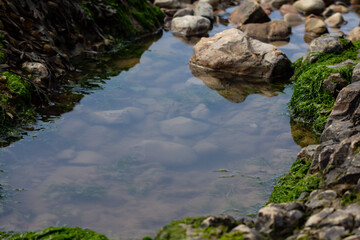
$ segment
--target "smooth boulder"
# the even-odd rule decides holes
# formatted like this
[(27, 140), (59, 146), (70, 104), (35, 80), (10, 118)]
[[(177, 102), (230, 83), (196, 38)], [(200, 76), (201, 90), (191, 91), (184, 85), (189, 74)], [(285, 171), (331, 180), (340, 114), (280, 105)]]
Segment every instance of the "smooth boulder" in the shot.
[(325, 21), (328, 25), (330, 27), (336, 28), (340, 28), (341, 26), (342, 25), (343, 25), (345, 21), (341, 13), (336, 13), (326, 19)]
[(238, 75), (244, 75), (271, 79), (289, 77), (292, 73), (291, 63), (285, 54), (275, 46), (261, 42), (248, 36), (240, 30), (234, 28), (232, 29), (226, 30), (210, 38), (202, 38), (193, 48), (194, 53), (190, 60), (190, 65), (199, 66), (197, 67)]
[(242, 24), (253, 23), (259, 23), (268, 22), (271, 20), (270, 19), (263, 9), (257, 2), (250, 0), (244, 0), (240, 5), (230, 16), (229, 19), (230, 22), (236, 25)]
[(200, 16), (205, 17), (212, 21), (214, 19), (213, 8), (210, 4), (211, 3), (205, 2), (199, 2), (195, 5), (194, 14), (196, 16)]
[(249, 36), (259, 40), (265, 41), (263, 40), (273, 41), (288, 40), (291, 33), (291, 29), (290, 25), (286, 22), (282, 20), (275, 20), (270, 22), (262, 23), (245, 24), (239, 27), (239, 29)]
[(318, 37), (322, 35), (323, 34), (328, 33), (328, 30), (325, 22), (319, 18), (311, 17), (305, 21), (305, 31), (310, 35), (314, 37)]
[(317, 14), (321, 14), (325, 9), (325, 4), (323, 0), (298, 0), (300, 1), (296, 1), (293, 5), (296, 9), (301, 11), (307, 14), (312, 14), (310, 13)]
[(206, 34), (211, 27), (211, 23), (210, 20), (204, 17), (198, 16), (194, 16), (186, 15), (188, 16), (179, 17), (175, 18), (172, 20), (171, 29), (174, 35), (176, 35), (184, 37), (197, 36)]

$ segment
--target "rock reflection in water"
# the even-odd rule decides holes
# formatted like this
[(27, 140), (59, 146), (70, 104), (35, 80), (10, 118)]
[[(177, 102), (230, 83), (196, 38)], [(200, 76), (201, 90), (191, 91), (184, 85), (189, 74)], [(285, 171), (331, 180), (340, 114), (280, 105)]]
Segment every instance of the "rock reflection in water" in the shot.
[(239, 103), (244, 102), (247, 97), (252, 94), (258, 94), (262, 95), (266, 97), (270, 97), (277, 96), (278, 92), (282, 92), (287, 81), (278, 81), (275, 83), (271, 83), (269, 79), (244, 76), (237, 76), (230, 73), (218, 72), (196, 66), (190, 64), (190, 68), (193, 75), (198, 78), (202, 80), (209, 88), (215, 90), (223, 97), (229, 101), (233, 103)]

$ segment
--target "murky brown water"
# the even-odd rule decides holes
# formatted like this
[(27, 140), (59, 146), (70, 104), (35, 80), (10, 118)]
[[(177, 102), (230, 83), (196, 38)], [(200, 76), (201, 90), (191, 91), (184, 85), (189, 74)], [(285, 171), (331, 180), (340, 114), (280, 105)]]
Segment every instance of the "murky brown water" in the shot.
[[(42, 130), (28, 133), (23, 139), (0, 151), (1, 167), (5, 172), (1, 174), (1, 182), (10, 185), (9, 196), (2, 200), (3, 207), (0, 213), (0, 225), (3, 230), (25, 231), (40, 229), (51, 225), (87, 227), (118, 239), (140, 239), (147, 235), (153, 236), (159, 228), (173, 220), (192, 215), (225, 214), (240, 216), (255, 212), (268, 199), (274, 179), (287, 171), (300, 148), (295, 144), (291, 135), (290, 123), (286, 108), (292, 92), (291, 86), (271, 85), (231, 85), (223, 92), (211, 90), (200, 80), (192, 76), (187, 64), (193, 48), (168, 33), (164, 33), (161, 39), (153, 43), (140, 59), (136, 58), (118, 60), (111, 63), (122, 67), (140, 61), (136, 66), (113, 77), (90, 95), (86, 95), (74, 109), (51, 122), (39, 122), (37, 128)], [(290, 43), (280, 47), (293, 61), (302, 55), (308, 47), (303, 41), (303, 26), (294, 27)], [(224, 26), (214, 28), (210, 35), (225, 30)], [(344, 32), (354, 27), (350, 23), (344, 27)], [(348, 19), (358, 18), (353, 14), (347, 14)], [(275, 12), (272, 18), (281, 18)], [(14, 193), (15, 188), (25, 189)]]

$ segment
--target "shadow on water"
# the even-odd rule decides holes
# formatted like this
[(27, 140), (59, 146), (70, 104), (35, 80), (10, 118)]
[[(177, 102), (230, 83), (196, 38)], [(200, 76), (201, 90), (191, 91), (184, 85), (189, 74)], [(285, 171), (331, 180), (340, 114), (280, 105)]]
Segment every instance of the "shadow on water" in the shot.
[(283, 92), (287, 84), (289, 84), (289, 79), (278, 79), (274, 81), (270, 79), (249, 77), (250, 76), (237, 76), (233, 74), (229, 73), (213, 71), (201, 68), (194, 65), (190, 64), (190, 68), (193, 75), (197, 78), (203, 81), (203, 83), (211, 89), (216, 90), (220, 96), (233, 103), (240, 103), (244, 102), (249, 95), (254, 94), (259, 94), (266, 97), (272, 97), (277, 96), (279, 92)]
[[(148, 50), (152, 44), (161, 38), (162, 32), (133, 43), (121, 44), (108, 53), (97, 56), (83, 56), (73, 59), (73, 64), (77, 70), (70, 74), (70, 79), (62, 87), (58, 92), (48, 97), (50, 99), (36, 99), (34, 108), (37, 114), (37, 120), (45, 122), (50, 122), (58, 118), (63, 114), (72, 111), (85, 95), (90, 94), (95, 90), (102, 89), (106, 81), (124, 71), (127, 71), (138, 64), (143, 53)], [(11, 143), (21, 140), (30, 131), (39, 131), (34, 125), (27, 126), (16, 126), (14, 127), (0, 126), (0, 148), (8, 147)]]

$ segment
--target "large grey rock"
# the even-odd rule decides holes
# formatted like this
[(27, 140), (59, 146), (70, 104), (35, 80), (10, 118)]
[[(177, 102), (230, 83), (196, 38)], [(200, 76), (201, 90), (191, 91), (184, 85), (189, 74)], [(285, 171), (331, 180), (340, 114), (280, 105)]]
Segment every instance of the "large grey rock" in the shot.
[(351, 229), (353, 225), (353, 218), (352, 214), (351, 214), (346, 211), (341, 209), (337, 209), (337, 210), (330, 214), (324, 219), (321, 221), (320, 226), (321, 227), (327, 226), (330, 227), (337, 226), (341, 226), (345, 228), (346, 229)]
[(287, 77), (292, 74), (292, 71), (289, 60), (284, 53), (277, 48), (271, 45), (263, 43), (257, 40), (251, 38), (238, 29), (229, 29), (217, 34), (213, 37), (209, 38), (202, 38), (193, 48), (194, 54), (190, 60), (190, 64), (204, 68), (240, 75), (245, 75), (266, 78), (276, 78)]
[(324, 219), (335, 211), (335, 209), (331, 208), (324, 208), (323, 210), (318, 213), (315, 214), (311, 216), (308, 219), (305, 224), (305, 227), (318, 227), (323, 219)]
[(346, 230), (344, 227), (340, 226), (333, 226), (331, 227), (324, 227), (318, 230), (317, 231), (319, 239), (330, 240), (338, 240), (345, 236), (349, 233), (349, 230)]
[(214, 19), (213, 8), (208, 2), (200, 1), (195, 5), (194, 14), (196, 16), (200, 16), (205, 17), (212, 21)]
[(337, 195), (335, 191), (331, 190), (319, 191), (321, 190), (316, 190), (312, 192), (309, 197), (305, 204), (307, 208), (312, 210), (319, 209), (332, 206), (332, 202), (336, 199)]
[(308, 59), (311, 63), (317, 60), (317, 56), (311, 56), (315, 53), (315, 55), (318, 53), (331, 53), (343, 50), (347, 48), (349, 46), (339, 41), (339, 37), (331, 35), (332, 34), (326, 34), (322, 36), (313, 40), (310, 45), (304, 57), (304, 61)]
[(296, 1), (293, 5), (295, 8), (307, 14), (311, 14), (311, 13), (315, 14), (319, 14), (323, 12), (325, 9), (325, 4), (323, 0), (298, 0), (300, 1)]
[(207, 34), (211, 27), (211, 23), (210, 20), (204, 17), (198, 16), (194, 16), (186, 15), (188, 16), (178, 17), (173, 19), (171, 25), (171, 29), (174, 35), (185, 37), (195, 36)]
[(305, 30), (310, 36), (317, 37), (322, 35), (329, 32), (326, 25), (324, 21), (318, 18), (313, 17), (309, 17), (305, 22)]
[(282, 20), (275, 20), (270, 22), (262, 23), (256, 23), (244, 24), (239, 27), (239, 29), (249, 36), (259, 40), (266, 41), (276, 41), (285, 40), (289, 39), (290, 33), (291, 35), (291, 29), (290, 25), (286, 22)]
[(288, 204), (270, 204), (260, 209), (258, 213), (256, 222), (255, 229), (261, 233), (268, 234), (273, 238), (286, 234), (292, 231), (299, 223), (303, 218), (304, 214), (303, 213), (303, 205), (299, 203), (290, 203)]
[(236, 25), (240, 24), (253, 23), (261, 23), (270, 21), (270, 19), (263, 9), (256, 1), (250, 0), (244, 0), (240, 5), (230, 16), (229, 19), (230, 22)]

